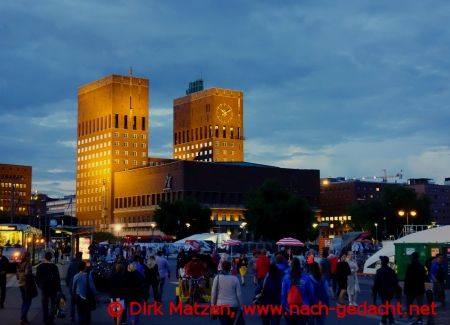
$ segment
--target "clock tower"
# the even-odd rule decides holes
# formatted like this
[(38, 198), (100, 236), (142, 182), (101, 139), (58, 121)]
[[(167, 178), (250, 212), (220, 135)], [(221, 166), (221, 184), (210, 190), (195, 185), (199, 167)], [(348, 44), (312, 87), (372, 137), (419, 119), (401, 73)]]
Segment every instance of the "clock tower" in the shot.
[(240, 162), (244, 160), (243, 107), (243, 91), (218, 88), (211, 88), (203, 91), (203, 80), (191, 82), (185, 96), (175, 99), (173, 103), (173, 157), (176, 159), (193, 160), (207, 162)]

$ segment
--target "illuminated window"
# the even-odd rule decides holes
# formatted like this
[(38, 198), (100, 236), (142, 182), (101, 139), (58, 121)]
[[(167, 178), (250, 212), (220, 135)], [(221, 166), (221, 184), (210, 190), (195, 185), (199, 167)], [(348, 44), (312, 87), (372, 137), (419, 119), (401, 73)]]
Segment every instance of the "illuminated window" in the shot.
[(141, 155), (142, 157), (146, 157), (146, 152), (142, 152)]
[(218, 138), (219, 136), (219, 128), (217, 124), (215, 127), (215, 137)]
[(226, 138), (226, 128), (227, 127), (223, 126), (222, 131), (222, 137), (225, 138)]
[(237, 129), (237, 138), (240, 139), (241, 137), (241, 131), (239, 126)]
[(146, 148), (146, 143), (142, 143), (141, 146), (142, 148)]
[(137, 156), (137, 152), (135, 151), (133, 151), (132, 154), (133, 157), (136, 157)]
[(128, 151), (124, 151), (124, 155), (127, 156), (128, 156)]
[(124, 138), (128, 138), (128, 133), (124, 133), (123, 136)]

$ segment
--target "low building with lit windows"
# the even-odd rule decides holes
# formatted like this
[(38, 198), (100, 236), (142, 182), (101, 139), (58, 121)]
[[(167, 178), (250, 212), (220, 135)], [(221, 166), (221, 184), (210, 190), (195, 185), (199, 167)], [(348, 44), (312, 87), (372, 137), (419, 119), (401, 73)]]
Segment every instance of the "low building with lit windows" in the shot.
[(29, 166), (6, 164), (0, 164), (0, 212), (12, 213), (10, 212), (13, 211), (13, 215), (28, 215), (31, 195), (32, 171), (32, 167)]
[(152, 217), (160, 202), (165, 201), (171, 202), (188, 198), (193, 198), (206, 207), (211, 208), (211, 218), (214, 223), (213, 231), (228, 232), (236, 232), (244, 221), (244, 213), (247, 194), (261, 186), (265, 180), (271, 179), (276, 181), (293, 194), (306, 199), (312, 207), (316, 207), (318, 203), (320, 184), (319, 170), (290, 169), (242, 162), (223, 162), (209, 163), (193, 161), (166, 159), (149, 159), (149, 166), (131, 169), (114, 173), (114, 220), (116, 224), (115, 229), (121, 229), (120, 235), (146, 236), (151, 234)]
[(391, 186), (396, 184), (384, 182), (365, 181), (341, 178), (326, 178), (321, 180), (320, 185), (320, 212), (318, 215), (319, 228), (321, 233), (321, 238), (330, 239), (343, 234), (351, 230), (350, 226), (351, 218), (349, 214), (350, 207), (356, 203), (361, 203), (380, 198), (386, 186)]

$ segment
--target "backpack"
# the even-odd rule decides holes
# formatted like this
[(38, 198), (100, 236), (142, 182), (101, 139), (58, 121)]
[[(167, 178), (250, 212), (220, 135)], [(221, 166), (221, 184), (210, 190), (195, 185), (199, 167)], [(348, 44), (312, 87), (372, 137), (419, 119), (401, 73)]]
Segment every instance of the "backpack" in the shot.
[(288, 292), (287, 298), (287, 302), (288, 306), (301, 306), (303, 303), (303, 301), (301, 293), (297, 285), (293, 284), (292, 283)]

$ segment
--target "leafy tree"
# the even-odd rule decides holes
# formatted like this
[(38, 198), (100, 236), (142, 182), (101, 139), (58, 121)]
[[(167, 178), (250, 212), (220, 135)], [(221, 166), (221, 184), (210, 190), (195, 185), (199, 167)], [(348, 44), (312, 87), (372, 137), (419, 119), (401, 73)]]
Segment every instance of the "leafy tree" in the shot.
[(94, 232), (93, 237), (94, 241), (99, 242), (107, 241), (111, 242), (115, 242), (118, 240), (116, 236), (109, 232), (104, 232), (100, 231), (98, 232)]
[[(176, 201), (172, 203), (165, 201), (161, 202), (154, 214), (154, 218), (157, 224), (157, 227), (166, 234), (174, 235), (178, 238), (182, 238), (190, 235), (191, 234), (208, 232), (212, 225), (210, 217), (211, 215), (211, 209), (202, 207), (196, 200), (189, 198), (188, 199)], [(188, 228), (186, 224), (190, 224)]]
[(400, 217), (398, 211), (402, 210), (406, 212), (414, 210), (417, 214), (415, 217), (409, 216), (409, 224), (429, 224), (432, 220), (430, 212), (430, 206), (431, 202), (429, 198), (424, 196), (418, 196), (414, 190), (403, 186), (394, 185), (386, 187), (380, 199), (352, 205), (348, 213), (352, 216), (352, 225), (354, 230), (369, 230), (375, 233), (375, 228), (374, 224), (378, 223), (379, 237), (386, 237), (390, 235), (399, 235), (406, 223), (406, 216)]
[(273, 180), (268, 180), (258, 189), (249, 195), (247, 202), (245, 215), (249, 230), (254, 232), (256, 238), (274, 240), (278, 240), (284, 237), (293, 237), (303, 241), (315, 238), (316, 232), (312, 227), (314, 215), (306, 200), (292, 195)]

